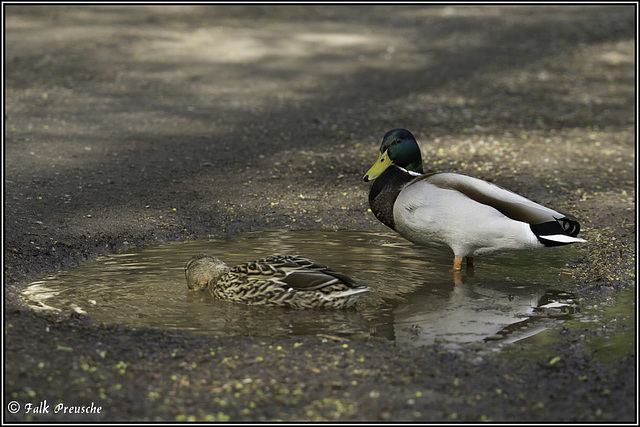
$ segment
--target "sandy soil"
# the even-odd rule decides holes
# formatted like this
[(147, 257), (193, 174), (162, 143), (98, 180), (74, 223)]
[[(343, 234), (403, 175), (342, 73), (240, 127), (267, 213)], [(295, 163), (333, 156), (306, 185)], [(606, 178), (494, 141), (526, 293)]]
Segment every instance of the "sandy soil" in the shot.
[[(630, 7), (102, 7), (6, 7), (5, 168), (4, 195), (5, 343), (4, 421), (41, 420), (196, 420), (219, 421), (255, 420), (560, 421), (634, 421), (636, 414), (636, 352), (602, 364), (586, 346), (595, 331), (567, 328), (555, 331), (558, 339), (538, 350), (519, 344), (500, 354), (487, 354), (482, 347), (401, 349), (388, 342), (333, 342), (311, 337), (297, 342), (241, 338), (215, 340), (181, 333), (103, 325), (73, 313), (57, 316), (34, 313), (21, 303), (19, 289), (46, 273), (91, 260), (99, 255), (173, 241), (265, 229), (374, 229), (381, 227), (367, 209), (368, 184), (361, 182), (387, 129), (410, 128), (420, 141), (427, 169), (462, 172), (492, 181), (542, 203), (574, 214), (582, 222), (589, 255), (573, 267), (574, 290), (589, 304), (612, 304), (620, 288), (635, 287), (635, 8)], [(101, 408), (99, 413), (66, 414), (53, 412), (56, 404)], [(26, 414), (25, 405), (47, 401), (50, 413)], [(11, 401), (22, 405), (14, 415)]]

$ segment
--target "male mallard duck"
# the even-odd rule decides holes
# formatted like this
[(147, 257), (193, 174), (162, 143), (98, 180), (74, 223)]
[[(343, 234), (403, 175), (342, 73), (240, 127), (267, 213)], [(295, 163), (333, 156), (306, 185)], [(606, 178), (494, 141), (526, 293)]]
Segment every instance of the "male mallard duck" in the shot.
[(454, 252), (454, 271), (460, 271), (463, 257), (467, 257), (467, 265), (472, 266), (473, 256), (508, 250), (529, 249), (567, 244), (586, 241), (576, 237), (581, 227), (574, 217), (543, 206), (498, 186), (479, 179), (453, 173), (424, 174), (420, 149), (413, 135), (405, 129), (395, 129), (388, 132), (383, 138), (378, 159), (364, 176), (364, 181), (376, 180), (370, 188), (369, 201), (372, 212), (383, 223), (410, 241), (419, 245), (428, 246), (433, 243), (447, 244)]
[(301, 256), (275, 255), (230, 268), (220, 260), (209, 255), (201, 254), (193, 257), (186, 263), (185, 272), (188, 288), (192, 290), (202, 290), (206, 288), (213, 297), (223, 300), (246, 303), (252, 305), (263, 305), (286, 306), (297, 308), (346, 308), (354, 306), (364, 293), (371, 291), (369, 287), (356, 285), (349, 277), (326, 266)]

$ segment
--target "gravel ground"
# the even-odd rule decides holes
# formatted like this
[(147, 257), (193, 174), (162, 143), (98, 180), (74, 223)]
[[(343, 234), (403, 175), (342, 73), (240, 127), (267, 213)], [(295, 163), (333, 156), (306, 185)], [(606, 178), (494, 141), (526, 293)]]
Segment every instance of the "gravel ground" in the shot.
[[(151, 245), (263, 229), (377, 229), (381, 227), (367, 208), (368, 185), (361, 182), (387, 129), (406, 127), (419, 139), (428, 170), (455, 171), (489, 180), (581, 219), (588, 254), (572, 267), (572, 289), (587, 304), (613, 307), (621, 289), (635, 288), (635, 7), (453, 7), (21, 7), (5, 5), (5, 107), (4, 256), (5, 283), (4, 340), (4, 421), (152, 420), (156, 421), (357, 420), (420, 421), (636, 421), (636, 350), (602, 362), (589, 346), (599, 331), (571, 326), (552, 331), (554, 339), (538, 348), (517, 343), (497, 355), (482, 345), (401, 349), (388, 342), (339, 342), (310, 336), (296, 341), (239, 337), (214, 339), (183, 333), (100, 324), (78, 314), (48, 315), (34, 312), (23, 305), (18, 292), (28, 283), (49, 272), (86, 262), (102, 254), (131, 250)], [(49, 412), (26, 413), (26, 406), (47, 401)], [(609, 328), (609, 334), (622, 333), (622, 321)]]

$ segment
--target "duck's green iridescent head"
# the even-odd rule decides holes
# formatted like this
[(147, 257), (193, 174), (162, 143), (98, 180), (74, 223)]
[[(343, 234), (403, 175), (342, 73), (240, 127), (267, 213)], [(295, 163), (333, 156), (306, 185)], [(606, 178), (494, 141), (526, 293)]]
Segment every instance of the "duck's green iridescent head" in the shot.
[(422, 160), (420, 150), (414, 136), (408, 131), (404, 129), (393, 129), (385, 134), (380, 149), (380, 153), (376, 162), (364, 176), (364, 181), (369, 181), (373, 180), (379, 176), (392, 164), (399, 166), (409, 171), (420, 173), (424, 173), (423, 171)]

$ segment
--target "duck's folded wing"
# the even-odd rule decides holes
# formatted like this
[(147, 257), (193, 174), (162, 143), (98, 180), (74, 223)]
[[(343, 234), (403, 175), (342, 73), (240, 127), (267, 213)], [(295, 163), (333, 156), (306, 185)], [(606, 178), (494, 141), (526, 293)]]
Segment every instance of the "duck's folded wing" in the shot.
[(413, 185), (423, 180), (440, 188), (454, 190), (479, 203), (493, 207), (504, 215), (512, 219), (530, 224), (533, 231), (536, 235), (549, 235), (560, 234), (575, 237), (581, 228), (575, 217), (554, 210), (543, 206), (524, 197), (491, 183), (472, 177), (451, 173), (438, 173), (424, 176), (411, 183)]
[(351, 278), (326, 266), (306, 257), (290, 255), (276, 255), (255, 261), (259, 269), (265, 270), (270, 269), (276, 271), (279, 280), (293, 289), (306, 291), (319, 290), (334, 284), (341, 284), (345, 287), (357, 287)]

